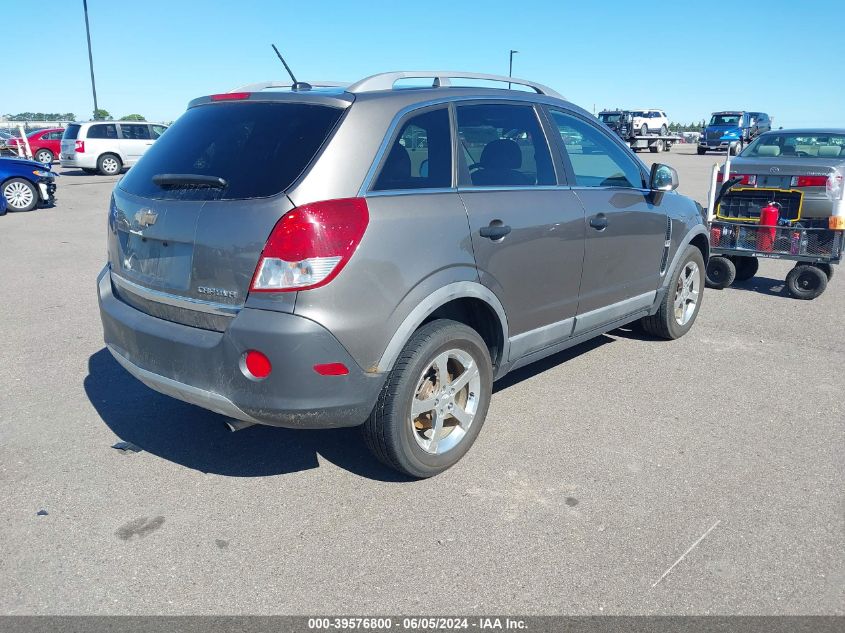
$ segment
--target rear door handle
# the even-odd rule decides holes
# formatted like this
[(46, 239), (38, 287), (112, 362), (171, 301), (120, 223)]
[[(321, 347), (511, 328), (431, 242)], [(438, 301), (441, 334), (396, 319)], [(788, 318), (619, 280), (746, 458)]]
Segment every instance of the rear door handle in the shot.
[(479, 231), (480, 236), (483, 237), (488, 238), (494, 241), (499, 240), (503, 238), (510, 233), (512, 229), (509, 225), (505, 225), (499, 220), (494, 220), (487, 227), (482, 227)]
[(590, 219), (589, 224), (591, 227), (599, 231), (606, 229), (608, 225), (608, 221), (606, 215), (602, 213), (600, 213)]

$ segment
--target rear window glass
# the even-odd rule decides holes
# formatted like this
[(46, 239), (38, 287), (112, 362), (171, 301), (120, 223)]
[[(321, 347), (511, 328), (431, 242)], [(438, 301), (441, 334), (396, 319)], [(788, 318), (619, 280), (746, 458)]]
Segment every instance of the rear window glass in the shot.
[(121, 138), (129, 140), (149, 140), (150, 138), (149, 126), (146, 124), (126, 124), (124, 123), (120, 125), (121, 131)]
[(74, 124), (70, 124), (65, 130), (62, 139), (73, 140), (77, 139), (81, 126)]
[(87, 134), (87, 139), (117, 139), (117, 130), (115, 124), (97, 124), (89, 127)]
[[(120, 187), (127, 192), (148, 198), (185, 199), (242, 199), (275, 195), (287, 189), (305, 169), (330, 133), (342, 114), (342, 109), (327, 106), (296, 103), (239, 102), (204, 105), (191, 108), (170, 127), (121, 181)], [(223, 188), (187, 184), (159, 186), (153, 182), (153, 177), (162, 174), (214, 177), (226, 181)]]

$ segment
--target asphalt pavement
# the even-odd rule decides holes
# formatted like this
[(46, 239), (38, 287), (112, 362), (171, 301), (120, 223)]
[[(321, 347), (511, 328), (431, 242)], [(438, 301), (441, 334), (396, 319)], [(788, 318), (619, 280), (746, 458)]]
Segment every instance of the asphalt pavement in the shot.
[[(764, 260), (758, 277), (723, 291), (707, 291), (696, 326), (681, 340), (663, 343), (628, 330), (618, 330), (505, 377), (497, 386), (484, 429), (472, 450), (454, 469), (427, 481), (408, 481), (374, 462), (356, 430), (300, 431), (255, 427), (231, 434), (219, 416), (155, 393), (129, 376), (103, 348), (94, 281), (104, 262), (107, 204), (115, 180), (64, 170), (55, 208), (0, 219), (0, 614), (845, 614), (844, 464), (845, 272), (838, 270), (826, 293), (811, 303), (791, 299), (783, 287), (789, 264)], [(678, 167), (682, 191), (704, 202), (709, 167), (719, 156), (698, 157), (690, 144), (662, 154), (640, 154)], [(131, 443), (138, 451), (111, 448), (119, 440)]]

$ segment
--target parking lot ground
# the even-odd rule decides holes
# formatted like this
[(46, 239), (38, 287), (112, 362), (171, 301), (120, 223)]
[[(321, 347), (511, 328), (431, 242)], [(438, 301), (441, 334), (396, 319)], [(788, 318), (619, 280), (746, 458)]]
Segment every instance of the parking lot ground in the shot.
[[(151, 392), (128, 375), (103, 349), (94, 280), (104, 261), (107, 204), (114, 180), (67, 171), (60, 181), (57, 208), (0, 218), (0, 536), (0, 613), (7, 614), (431, 614), (617, 614), (845, 614), (845, 524), (843, 520), (845, 409), (843, 402), (845, 272), (838, 270), (826, 293), (812, 303), (790, 299), (782, 286), (789, 264), (764, 260), (758, 278), (723, 291), (706, 291), (699, 319), (687, 337), (668, 343), (622, 329), (518, 371), (498, 383), (484, 430), (472, 450), (454, 469), (427, 481), (406, 481), (371, 460), (356, 430), (300, 431), (253, 427), (231, 435), (219, 416)], [(640, 157), (667, 162), (679, 168), (683, 190), (703, 202), (709, 166), (721, 156), (697, 157), (693, 145)], [(127, 454), (110, 447), (122, 439), (141, 449)]]

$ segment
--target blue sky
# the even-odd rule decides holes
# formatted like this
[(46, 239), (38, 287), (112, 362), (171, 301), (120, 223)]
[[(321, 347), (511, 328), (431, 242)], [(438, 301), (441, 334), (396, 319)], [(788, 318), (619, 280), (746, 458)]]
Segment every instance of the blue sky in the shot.
[[(681, 0), (677, 2), (604, 0), (597, 2), (562, 0), (459, 1), (417, 0), (398, 2), (246, 0), (88, 0), (99, 104), (116, 116), (139, 112), (151, 120), (175, 120), (192, 97), (223, 91), (251, 82), (285, 77), (269, 43), (276, 42), (300, 79), (354, 80), (384, 70), (445, 68), (507, 74), (508, 49), (517, 49), (513, 75), (546, 83), (583, 107), (660, 107), (674, 120), (686, 123), (707, 117), (712, 110), (740, 108), (770, 112), (778, 126), (845, 126), (845, 43), (841, 38), (842, 3), (834, 0), (763, 0), (754, 11), (747, 2)], [(87, 119), (92, 109), (82, 0), (0, 0), (4, 25), (27, 24), (27, 40), (23, 47), (7, 42), (0, 54), (4, 77), (18, 72), (28, 80), (0, 93), (0, 114), (28, 111), (70, 112)], [(672, 26), (662, 29), (632, 27), (658, 21)], [(831, 32), (825, 34), (827, 18), (835, 20)], [(47, 54), (39, 34), (54, 48)]]

